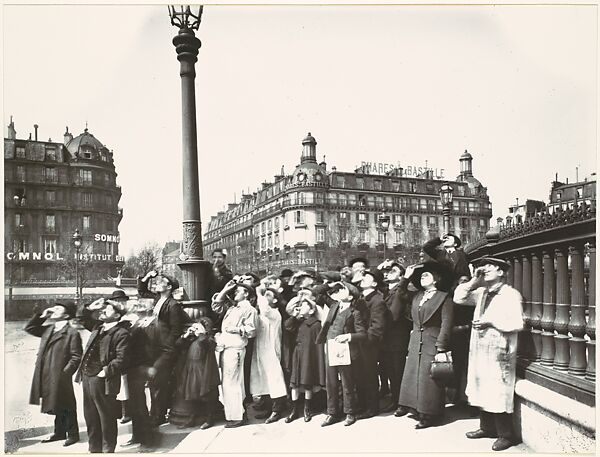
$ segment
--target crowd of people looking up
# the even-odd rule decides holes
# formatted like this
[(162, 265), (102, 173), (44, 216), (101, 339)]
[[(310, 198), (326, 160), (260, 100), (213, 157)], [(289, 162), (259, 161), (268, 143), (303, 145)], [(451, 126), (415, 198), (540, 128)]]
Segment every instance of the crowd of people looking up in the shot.
[[(504, 450), (516, 443), (512, 421), (517, 335), (523, 324), (520, 293), (505, 283), (508, 262), (488, 256), (469, 266), (458, 237), (448, 234), (425, 243), (423, 250), (429, 259), (412, 266), (390, 259), (371, 267), (365, 258), (355, 258), (337, 271), (287, 270), (261, 277), (252, 272), (233, 274), (226, 265), (226, 253), (219, 249), (213, 252), (212, 298), (193, 319), (185, 312), (181, 301), (183, 292), (175, 278), (153, 271), (138, 279), (138, 299), (130, 299), (122, 289), (78, 308), (67, 300), (34, 315), (24, 330), (41, 338), (31, 391), (31, 404), (41, 404), (42, 412), (55, 415), (54, 433), (44, 441), (65, 440), (66, 447), (80, 440), (72, 378), (81, 383), (90, 452), (114, 452), (117, 441), (117, 420), (132, 423), (132, 438), (123, 446), (139, 446), (149, 450), (155, 446), (155, 427), (167, 422), (178, 406), (186, 415), (178, 426), (208, 428), (224, 419), (226, 429), (247, 425), (249, 407), (259, 412), (254, 416), (269, 424), (281, 420), (288, 423), (302, 417), (306, 422), (324, 411), (323, 428), (342, 421), (345, 426), (385, 413), (416, 418), (416, 430), (441, 425), (447, 403), (480, 409), (480, 429), (467, 433), (467, 438), (496, 437), (492, 450)], [(76, 321), (91, 332), (84, 351)], [(150, 411), (147, 407), (146, 387), (150, 393)], [(451, 371), (434, 368), (451, 365)]]

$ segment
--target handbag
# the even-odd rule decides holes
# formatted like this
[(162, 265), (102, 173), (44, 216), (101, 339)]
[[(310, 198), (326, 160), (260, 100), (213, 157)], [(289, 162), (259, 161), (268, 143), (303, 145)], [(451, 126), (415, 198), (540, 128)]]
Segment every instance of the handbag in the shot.
[(431, 364), (430, 372), (430, 376), (439, 386), (444, 387), (450, 387), (455, 385), (456, 381), (453, 364), (452, 355), (450, 351), (441, 353), (445, 356), (445, 360), (441, 361), (437, 361), (434, 359)]

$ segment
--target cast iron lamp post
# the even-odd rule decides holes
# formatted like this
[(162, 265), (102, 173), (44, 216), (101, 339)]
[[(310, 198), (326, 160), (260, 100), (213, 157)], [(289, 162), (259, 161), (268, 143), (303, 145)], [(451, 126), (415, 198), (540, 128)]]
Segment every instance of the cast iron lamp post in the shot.
[(182, 252), (178, 265), (183, 273), (183, 285), (185, 293), (189, 299), (184, 302), (185, 307), (205, 307), (209, 305), (208, 300), (211, 270), (210, 263), (203, 259), (200, 209), (196, 117), (195, 90), (194, 82), (195, 78), (195, 66), (201, 42), (193, 33), (199, 28), (203, 9), (203, 5), (185, 6), (172, 6), (168, 7), (171, 24), (179, 28), (179, 32), (173, 39), (173, 43), (176, 48), (177, 58), (180, 63), (180, 70), (182, 97), (182, 160), (183, 172), (182, 176), (183, 188), (183, 235)]
[(386, 257), (387, 235), (388, 227), (389, 229), (390, 220), (390, 216), (385, 213), (385, 210), (383, 213), (379, 215), (378, 220), (380, 228), (383, 233), (384, 242), (383, 243), (383, 258), (385, 261)]
[(75, 296), (75, 300), (78, 305), (80, 297), (79, 276), (79, 255), (82, 243), (82, 237), (78, 229), (76, 229), (72, 236), (72, 241), (76, 252), (75, 259), (75, 283), (76, 289)]
[(445, 235), (450, 232), (450, 214), (452, 205), (453, 195), (453, 188), (447, 184), (442, 185), (439, 193), (443, 209), (443, 227)]

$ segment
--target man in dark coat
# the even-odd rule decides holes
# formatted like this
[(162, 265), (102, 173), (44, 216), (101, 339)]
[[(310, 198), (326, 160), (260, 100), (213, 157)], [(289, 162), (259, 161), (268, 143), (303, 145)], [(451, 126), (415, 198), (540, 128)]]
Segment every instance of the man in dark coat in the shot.
[[(138, 296), (143, 297), (152, 297), (155, 301), (153, 311), (154, 320), (148, 330), (150, 337), (151, 345), (152, 365), (149, 369), (151, 400), (151, 409), (150, 414), (153, 425), (157, 426), (166, 422), (166, 414), (171, 401), (174, 378), (174, 368), (177, 358), (175, 343), (183, 332), (184, 323), (188, 321), (188, 317), (178, 301), (172, 297), (172, 292), (180, 287), (177, 280), (164, 274), (160, 275), (155, 271), (151, 271), (138, 281)], [(155, 293), (151, 292), (148, 287), (149, 278), (153, 278)]]
[(211, 295), (220, 291), (221, 291), (227, 282), (233, 278), (233, 274), (226, 264), (226, 260), (227, 254), (224, 249), (218, 248), (213, 250), (211, 255), (212, 259), (212, 274)]
[(343, 395), (343, 410), (346, 415), (344, 425), (348, 426), (356, 423), (357, 401), (355, 391), (355, 384), (353, 372), (359, 362), (359, 343), (367, 337), (367, 329), (360, 311), (355, 308), (353, 303), (359, 296), (359, 290), (351, 284), (339, 282), (331, 287), (330, 294), (335, 301), (334, 305), (331, 307), (316, 341), (318, 345), (323, 344), (333, 339), (339, 343), (349, 343), (351, 365), (332, 365), (330, 360), (326, 358), (327, 415), (321, 426), (329, 426), (339, 421), (339, 384), (338, 375), (340, 375)]
[(378, 389), (379, 385), (377, 364), (379, 357), (379, 353), (386, 323), (386, 308), (382, 294), (378, 289), (383, 286), (383, 274), (377, 269), (364, 270), (360, 285), (362, 292), (362, 296), (359, 300), (363, 301), (361, 308), (367, 329), (367, 338), (361, 342), (361, 360), (363, 369), (357, 375), (359, 404), (362, 411), (356, 419), (365, 419), (375, 416), (379, 413), (378, 396)]
[(30, 396), (30, 404), (39, 405), (41, 400), (41, 409), (43, 413), (55, 415), (53, 434), (41, 442), (50, 442), (65, 439), (64, 446), (69, 446), (79, 441), (79, 433), (72, 377), (80, 363), (82, 354), (82, 342), (78, 331), (69, 325), (69, 320), (75, 317), (76, 307), (71, 301), (57, 302), (55, 306), (34, 315), (25, 327), (26, 332), (41, 339), (35, 367)]
[(461, 242), (460, 238), (453, 234), (446, 234), (441, 237), (434, 238), (426, 242), (423, 246), (423, 251), (434, 260), (440, 262), (446, 262), (452, 268), (454, 275), (454, 281), (453, 288), (457, 283), (461, 283), (469, 280), (471, 276), (465, 252), (461, 248)]
[(403, 277), (405, 271), (404, 267), (394, 261), (381, 267), (389, 290), (384, 299), (386, 306), (386, 326), (381, 347), (382, 351), (380, 359), (383, 366), (383, 371), (389, 380), (391, 396), (391, 403), (383, 410), (390, 413), (396, 409), (407, 355), (412, 323), (406, 316), (412, 300), (412, 294), (406, 290), (407, 279)]
[[(119, 402), (115, 399), (121, 388), (121, 377), (128, 365), (129, 337), (129, 331), (118, 323), (126, 311), (124, 306), (117, 302), (96, 301), (84, 311), (88, 313), (99, 311), (99, 322), (95, 327), (89, 337), (76, 380), (82, 382), (84, 403), (84, 413), (89, 441), (89, 453), (98, 453), (104, 452), (114, 453), (117, 439), (117, 419), (121, 414), (121, 408)], [(84, 326), (88, 327), (92, 319), (84, 314)]]

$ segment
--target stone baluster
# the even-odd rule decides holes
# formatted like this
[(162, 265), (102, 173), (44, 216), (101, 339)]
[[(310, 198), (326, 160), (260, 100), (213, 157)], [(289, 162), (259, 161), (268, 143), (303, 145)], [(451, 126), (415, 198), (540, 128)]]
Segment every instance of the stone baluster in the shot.
[[(555, 280), (554, 261), (552, 256), (552, 252), (548, 250), (544, 250), (543, 255), (543, 313), (541, 321), (541, 326), (543, 330), (541, 334), (542, 351), (541, 356), (541, 363), (544, 365), (552, 366), (554, 361), (555, 355), (554, 326), (556, 313), (555, 286)], [(539, 274), (541, 281), (542, 271), (540, 266)], [(534, 278), (536, 274), (535, 265), (534, 267)]]
[[(539, 328), (539, 319), (532, 321), (532, 309), (531, 305), (532, 293), (532, 287), (531, 262), (528, 254), (524, 254), (521, 256), (522, 264), (522, 273), (523, 279), (522, 290), (524, 321), (527, 330), (529, 322), (532, 326), (535, 322)], [(535, 346), (532, 340), (533, 332), (521, 332), (519, 335), (519, 354), (523, 357), (532, 357), (535, 352)]]
[(569, 364), (569, 340), (568, 331), (569, 319), (570, 297), (569, 276), (568, 272), (567, 251), (565, 247), (555, 248), (556, 268), (556, 314), (554, 322), (554, 328), (557, 333), (554, 337), (555, 347), (554, 369), (562, 371), (568, 370)]
[(513, 287), (518, 290), (522, 295), (523, 291), (523, 274), (522, 263), (521, 258), (518, 256), (514, 258), (514, 265), (512, 270), (513, 272)]
[(508, 272), (507, 279), (507, 284), (513, 287), (514, 287), (514, 259), (512, 258), (505, 259), (509, 262), (511, 266)]
[(595, 292), (595, 243), (590, 243), (588, 248), (589, 262), (588, 296), (588, 306), (589, 314), (586, 329), (586, 333), (590, 339), (587, 343), (588, 355), (588, 364), (586, 374), (586, 378), (595, 382), (595, 297), (596, 299)]
[[(526, 305), (525, 309), (529, 308), (529, 322), (533, 328), (531, 330), (531, 336), (533, 347), (530, 356), (533, 360), (540, 360), (542, 353), (542, 288), (543, 284), (542, 273), (542, 264), (539, 251), (535, 251), (531, 257), (531, 302), (529, 306)], [(527, 320), (527, 311), (524, 312)]]
[(586, 329), (585, 310), (584, 257), (583, 254), (583, 244), (579, 243), (570, 248), (572, 277), (571, 313), (568, 329), (572, 336), (569, 340), (570, 356), (569, 373), (574, 375), (581, 376), (585, 375), (587, 365), (586, 356), (586, 342), (584, 338)]

